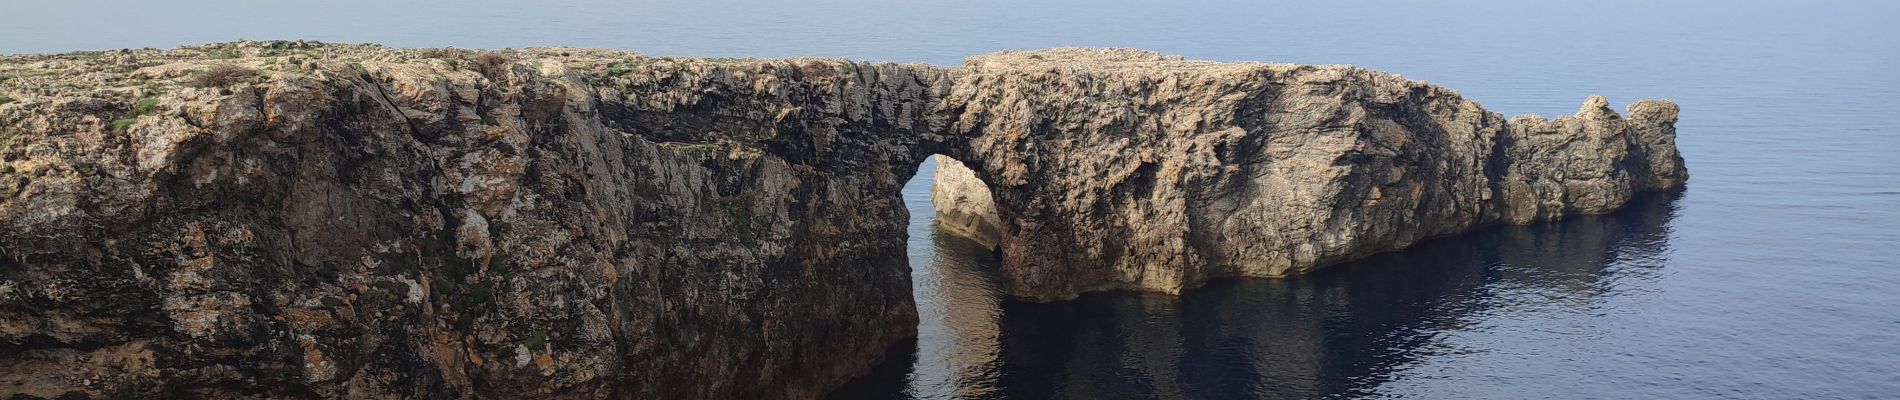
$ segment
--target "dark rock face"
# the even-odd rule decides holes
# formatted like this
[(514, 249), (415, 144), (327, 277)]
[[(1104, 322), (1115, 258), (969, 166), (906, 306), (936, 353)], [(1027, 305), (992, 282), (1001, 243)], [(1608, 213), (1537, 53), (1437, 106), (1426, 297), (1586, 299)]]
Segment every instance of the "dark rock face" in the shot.
[(955, 156), (992, 187), (1011, 293), (1028, 299), (1060, 299), (1088, 290), (1179, 290), (1220, 275), (1279, 275), (1493, 222), (1522, 222), (1617, 208), (1635, 191), (1676, 187), (1687, 177), (1673, 146), (1674, 104), (1639, 102), (1625, 121), (1595, 101), (1576, 117), (1506, 121), (1442, 89), (1354, 68), (1191, 62), (1140, 52), (1067, 50), (989, 55), (959, 69), (823, 60), (672, 59), (601, 50), (542, 49), (497, 53), (246, 41), (176, 50), (0, 57), (0, 180), (0, 394), (257, 398), (812, 398), (869, 369), (891, 344), (916, 334), (904, 249), (906, 215), (898, 191), (929, 153)]

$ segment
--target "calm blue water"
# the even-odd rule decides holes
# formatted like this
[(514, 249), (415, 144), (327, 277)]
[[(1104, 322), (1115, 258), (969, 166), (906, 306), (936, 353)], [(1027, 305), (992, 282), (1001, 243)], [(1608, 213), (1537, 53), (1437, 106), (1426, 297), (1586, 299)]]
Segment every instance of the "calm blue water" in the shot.
[(893, 0), (625, 2), (433, 1), (206, 1), (128, 2), (22, 0), (0, 3), (0, 53), (178, 45), (239, 39), (299, 38), (409, 46), (512, 47), (567, 45), (708, 56), (832, 56), (954, 65), (964, 56), (997, 50), (1065, 46), (1136, 46), (1203, 59), (1360, 64), (1446, 85), (1500, 113), (1572, 113), (1588, 93), (1606, 94), (1619, 106), (1640, 98), (1665, 97), (1683, 104), (1679, 143), (1693, 176), (1686, 192), (1648, 198), (1621, 214), (1501, 229), (1429, 243), (1296, 279), (1224, 281), (1179, 297), (1113, 293), (1053, 304), (1019, 304), (994, 297), (984, 253), (931, 233), (926, 172), (906, 190), (913, 216), (911, 255), (924, 322), (915, 349), (899, 348), (888, 364), (837, 397), (906, 398), (1900, 398), (1900, 117), (1900, 27), (1900, 2), (1605, 1), (1553, 3), (1522, 1), (1351, 1), (1317, 4), (1223, 0), (1160, 2), (1056, 0), (903, 1)]

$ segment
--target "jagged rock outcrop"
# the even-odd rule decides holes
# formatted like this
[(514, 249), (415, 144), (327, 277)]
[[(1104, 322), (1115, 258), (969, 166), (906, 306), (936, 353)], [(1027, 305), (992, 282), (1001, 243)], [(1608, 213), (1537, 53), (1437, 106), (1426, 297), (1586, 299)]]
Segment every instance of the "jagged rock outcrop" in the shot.
[[(1176, 293), (1218, 277), (1286, 275), (1496, 223), (1527, 223), (1571, 214), (1608, 212), (1627, 202), (1635, 192), (1680, 187), (1687, 176), (1674, 144), (1675, 104), (1653, 99), (1630, 105), (1628, 120), (1611, 111), (1602, 97), (1591, 97), (1577, 115), (1548, 120), (1530, 115), (1507, 120), (1446, 89), (1358, 67), (1192, 61), (1145, 52), (1063, 49), (1038, 52), (1008, 52), (972, 58), (946, 101), (961, 111), (948, 155), (964, 161), (988, 185), (1002, 225), (1003, 283), (1013, 296), (1036, 300), (1066, 299), (1087, 291), (1129, 289)], [(970, 221), (988, 210), (952, 208), (939, 213)], [(939, 180), (946, 197), (971, 185)]]
[(811, 398), (862, 372), (917, 327), (903, 251), (906, 211), (897, 192), (930, 153), (954, 156), (991, 187), (1008, 289), (1019, 298), (1059, 300), (1089, 289), (1177, 290), (1223, 275), (1279, 275), (1493, 222), (1525, 222), (1617, 207), (1636, 191), (1678, 186), (1686, 176), (1673, 147), (1674, 104), (1641, 101), (1622, 119), (1594, 98), (1577, 117), (1505, 120), (1442, 89), (1352, 67), (1203, 63), (1132, 51), (1063, 50), (981, 56), (962, 69), (813, 59), (748, 60), (647, 57), (625, 52), (560, 48), (483, 52), (292, 42), (242, 42), (176, 49), (0, 57), (0, 296), (0, 394), (251, 398)]

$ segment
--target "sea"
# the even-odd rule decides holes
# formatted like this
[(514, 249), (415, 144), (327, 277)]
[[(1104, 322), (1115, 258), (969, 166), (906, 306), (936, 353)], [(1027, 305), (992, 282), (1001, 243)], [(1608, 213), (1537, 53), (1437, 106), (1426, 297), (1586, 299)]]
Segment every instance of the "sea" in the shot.
[(554, 46), (616, 48), (651, 54), (732, 57), (821, 56), (953, 66), (967, 56), (1003, 50), (1074, 46), (1139, 48), (1200, 59), (1360, 65), (1442, 85), (1503, 114), (1570, 115), (1591, 94), (1607, 95), (1616, 109), (1640, 99), (1669, 98), (1682, 106), (1678, 143), (1692, 177), (1683, 191), (1645, 195), (1620, 212), (1524, 226), (1493, 227), (1284, 279), (1226, 279), (1178, 296), (1116, 292), (1039, 305), (998, 295), (995, 256), (980, 246), (934, 231), (929, 162), (904, 190), (911, 214), (909, 259), (921, 321), (919, 337), (894, 349), (885, 363), (832, 395), (839, 399), (1543, 399), (1897, 399), (1900, 390), (1900, 1), (1503, 0), (1179, 1), (1087, 0), (881, 0), (507, 1), (11, 0), (0, 4), (0, 54), (172, 46), (243, 39), (304, 39), (411, 47), (511, 48)]

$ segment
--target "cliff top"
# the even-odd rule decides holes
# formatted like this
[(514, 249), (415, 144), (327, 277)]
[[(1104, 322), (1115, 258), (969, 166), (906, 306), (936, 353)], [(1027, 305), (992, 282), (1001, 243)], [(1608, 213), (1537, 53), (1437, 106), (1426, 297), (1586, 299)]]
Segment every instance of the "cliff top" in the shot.
[(1348, 65), (1309, 65), (1286, 63), (1270, 63), (1251, 61), (1227, 62), (1188, 59), (1181, 56), (1128, 48), (1096, 48), (1065, 47), (1040, 50), (1010, 50), (969, 57), (966, 61), (966, 67), (979, 69), (1030, 70), (1064, 69), (1097, 72), (1120, 71), (1137, 71), (1146, 73), (1195, 71), (1200, 72), (1244, 72), (1264, 69), (1281, 71), (1299, 68), (1342, 70), (1368, 70)]
[[(1421, 89), (1438, 96), (1461, 97), (1456, 91), (1385, 72), (1348, 65), (1310, 65), (1283, 63), (1205, 61), (1129, 48), (1059, 48), (1029, 51), (1005, 51), (969, 57), (963, 66), (946, 68), (825, 58), (772, 59), (652, 56), (621, 50), (555, 47), (493, 50), (469, 50), (449, 48), (397, 49), (375, 44), (344, 44), (300, 41), (243, 41), (184, 46), (172, 49), (130, 49), (43, 54), (0, 55), (0, 122), (35, 113), (31, 104), (78, 104), (79, 109), (138, 109), (135, 103), (158, 95), (192, 89), (220, 89), (243, 83), (264, 83), (299, 76), (333, 76), (353, 69), (362, 74), (370, 68), (412, 75), (471, 71), (485, 76), (509, 63), (526, 63), (531, 67), (553, 62), (592, 80), (606, 81), (651, 72), (654, 67), (701, 76), (713, 68), (739, 68), (748, 72), (771, 74), (773, 70), (819, 68), (852, 71), (855, 67), (912, 68), (1043, 82), (1065, 75), (1115, 76), (1127, 82), (1169, 82), (1167, 86), (1240, 82), (1256, 75), (1277, 75), (1282, 83), (1324, 84), (1345, 79), (1370, 83), (1367, 98), (1388, 98)], [(1580, 114), (1602, 114), (1604, 100), (1590, 99)], [(1515, 118), (1546, 119), (1532, 113)]]
[[(514, 61), (557, 61), (571, 69), (615, 74), (642, 64), (669, 62), (703, 66), (780, 63), (869, 63), (839, 59), (815, 58), (771, 59), (648, 56), (633, 51), (558, 47), (492, 50), (469, 50), (449, 48), (404, 49), (372, 44), (342, 44), (300, 41), (244, 41), (185, 46), (172, 49), (130, 49), (43, 54), (0, 55), (0, 105), (45, 99), (81, 97), (122, 99), (181, 86), (215, 86), (204, 80), (237, 79), (271, 75), (275, 72), (312, 72), (318, 64), (347, 64), (359, 69), (365, 64), (433, 64), (440, 69), (481, 69), (486, 64)], [(1072, 47), (1030, 51), (1006, 51), (970, 57), (961, 69), (989, 72), (1055, 71), (1076, 73), (1209, 74), (1251, 73), (1264, 70), (1283, 71), (1301, 68), (1362, 74), (1414, 84), (1396, 75), (1345, 65), (1305, 65), (1276, 63), (1203, 61), (1137, 49)], [(242, 67), (250, 72), (211, 71), (222, 66)]]
[[(271, 75), (275, 72), (313, 72), (315, 64), (347, 64), (360, 69), (364, 63), (446, 63), (451, 70), (466, 62), (492, 62), (496, 60), (565, 58), (584, 65), (591, 61), (601, 64), (614, 59), (644, 58), (635, 52), (591, 49), (540, 48), (519, 50), (481, 51), (453, 49), (401, 49), (372, 44), (339, 44), (308, 41), (239, 41), (178, 47), (173, 49), (130, 49), (43, 54), (0, 55), (0, 97), (0, 104), (63, 97), (120, 97), (127, 92), (137, 94), (179, 86), (203, 86), (201, 81), (194, 85), (193, 79), (231, 79)], [(200, 74), (221, 66), (234, 66), (250, 70), (233, 76), (208, 76)], [(481, 65), (466, 65), (477, 69)]]

